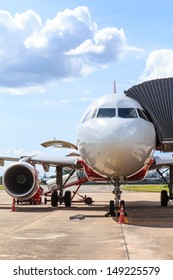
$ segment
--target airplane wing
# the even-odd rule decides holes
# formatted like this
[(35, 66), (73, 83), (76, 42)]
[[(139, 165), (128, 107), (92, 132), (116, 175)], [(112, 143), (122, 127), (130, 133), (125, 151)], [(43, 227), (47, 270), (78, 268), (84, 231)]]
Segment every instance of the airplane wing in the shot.
[[(79, 163), (80, 155), (76, 153), (71, 153), (70, 155), (62, 157), (58, 156), (48, 155), (30, 155), (32, 156), (24, 155), (18, 157), (16, 156), (10, 156), (0, 155), (0, 166), (3, 166), (5, 161), (12, 161), (27, 162), (33, 164), (39, 164), (43, 165), (43, 168), (47, 170), (49, 166), (58, 166), (67, 167), (78, 168), (82, 168), (82, 165)], [(72, 143), (60, 140), (54, 140), (56, 139), (49, 141), (47, 141), (41, 144), (44, 147), (67, 148), (74, 149), (78, 150), (78, 147)]]
[(151, 166), (150, 165), (150, 170), (153, 169), (161, 168), (165, 167), (169, 167), (169, 166), (173, 165), (173, 154), (171, 153), (168, 153), (159, 155), (153, 157), (154, 160)]
[(12, 156), (0, 155), (0, 166), (4, 166), (4, 162), (7, 161), (19, 161), (21, 158), (20, 157)]
[(5, 161), (17, 161), (21, 162), (23, 161), (28, 162), (34, 164), (40, 164), (44, 166), (46, 165), (49, 166), (58, 166), (67, 167), (80, 168), (83, 166), (77, 161), (79, 160), (79, 156), (64, 156), (64, 157), (49, 155), (41, 155), (23, 156), (18, 157), (16, 156), (12, 156), (0, 155), (0, 166), (3, 166)]
[(78, 162), (79, 157), (73, 156), (66, 156), (62, 157), (52, 156), (35, 156), (31, 158), (32, 163), (35, 164), (47, 164), (53, 166), (62, 166), (67, 167), (67, 166), (76, 168), (80, 168), (81, 166)]
[(173, 155), (172, 153), (167, 155), (161, 156), (156, 156), (154, 159), (156, 163), (157, 167), (159, 165), (167, 165), (165, 166), (173, 165)]

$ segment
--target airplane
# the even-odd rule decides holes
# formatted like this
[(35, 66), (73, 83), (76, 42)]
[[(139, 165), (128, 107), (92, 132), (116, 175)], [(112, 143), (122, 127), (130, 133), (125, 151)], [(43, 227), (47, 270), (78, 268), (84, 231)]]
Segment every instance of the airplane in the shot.
[(41, 143), (45, 147), (72, 148), (77, 150), (77, 153), (63, 157), (49, 156), (23, 156), (19, 157), (11, 156), (0, 156), (0, 165), (4, 165), (4, 161), (17, 161), (8, 167), (3, 174), (3, 184), (6, 191), (12, 198), (22, 200), (29, 199), (35, 195), (39, 188), (38, 172), (35, 165), (42, 164), (45, 171), (48, 171), (50, 165), (56, 167), (56, 181), (57, 189), (53, 189), (51, 193), (51, 206), (57, 206), (59, 200), (61, 204), (64, 200), (67, 207), (71, 207), (71, 195), (69, 191), (63, 194), (64, 187), (68, 180), (63, 183), (63, 168), (68, 167), (72, 168), (72, 172), (69, 176), (69, 178), (73, 175), (76, 170), (84, 170), (87, 180), (94, 181), (112, 182), (114, 189), (115, 199), (109, 202), (109, 212), (111, 216), (118, 215), (118, 211), (120, 207), (125, 202), (121, 200), (121, 184), (126, 182), (143, 180), (150, 169), (157, 169), (161, 176), (160, 168), (167, 166), (170, 168), (170, 182), (168, 182), (169, 194), (164, 189), (161, 193), (161, 206), (167, 206), (170, 199), (173, 199), (172, 190), (172, 181), (173, 174), (172, 170), (173, 162), (173, 156), (171, 153), (154, 156), (154, 152), (157, 148), (157, 131), (147, 111), (134, 99), (124, 94), (117, 94), (113, 93), (101, 97), (92, 102), (86, 110), (79, 124), (77, 132), (77, 145), (67, 142), (59, 140), (54, 140)]

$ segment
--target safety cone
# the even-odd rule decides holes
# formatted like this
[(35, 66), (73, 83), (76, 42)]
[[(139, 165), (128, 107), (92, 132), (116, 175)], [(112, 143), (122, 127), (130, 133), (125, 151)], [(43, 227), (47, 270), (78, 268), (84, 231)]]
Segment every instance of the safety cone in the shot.
[(14, 200), (13, 198), (12, 203), (11, 211), (16, 211), (15, 202), (15, 198)]
[(121, 224), (125, 224), (125, 218), (124, 209), (123, 205), (121, 205), (119, 218), (119, 222), (117, 223)]

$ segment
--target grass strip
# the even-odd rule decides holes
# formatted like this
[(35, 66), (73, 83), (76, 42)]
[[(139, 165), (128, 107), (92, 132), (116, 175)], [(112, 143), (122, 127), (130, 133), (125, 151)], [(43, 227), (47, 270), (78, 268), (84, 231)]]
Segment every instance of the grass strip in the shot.
[(122, 184), (121, 189), (124, 190), (130, 191), (141, 192), (161, 192), (163, 190), (167, 190), (168, 192), (168, 187), (165, 185), (153, 185), (155, 184), (148, 185), (144, 185), (140, 184), (142, 185), (125, 185), (123, 186)]

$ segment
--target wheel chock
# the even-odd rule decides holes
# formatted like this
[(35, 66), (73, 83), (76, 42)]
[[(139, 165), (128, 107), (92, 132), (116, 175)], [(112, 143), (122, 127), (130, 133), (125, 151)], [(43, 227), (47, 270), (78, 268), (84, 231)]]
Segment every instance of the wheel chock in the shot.
[(81, 220), (85, 219), (85, 215), (83, 214), (76, 214), (78, 215), (70, 216), (70, 220), (72, 220), (76, 219)]
[(105, 215), (105, 217), (112, 217), (110, 212), (107, 212)]

